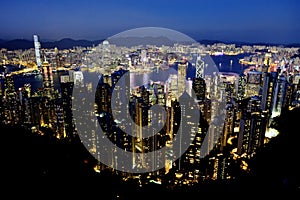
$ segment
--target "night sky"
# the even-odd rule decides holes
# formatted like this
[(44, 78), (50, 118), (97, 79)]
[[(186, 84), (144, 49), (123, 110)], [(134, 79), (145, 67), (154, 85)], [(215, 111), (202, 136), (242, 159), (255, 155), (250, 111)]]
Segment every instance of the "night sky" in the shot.
[(0, 35), (0, 39), (32, 39), (32, 34), (38, 34), (42, 41), (51, 40), (58, 40), (63, 38), (84, 39), (93, 40), (106, 38), (129, 29), (143, 27), (161, 27), (175, 30), (185, 34), (197, 40), (204, 39), (229, 41), (260, 42), (280, 43), (284, 44), (291, 43), (300, 43), (300, 1), (296, 0), (253, 0), (249, 1), (233, 0), (180, 0), (133, 0), (129, 1), (119, 0), (100, 1), (96, 0), (77, 1), (71, 0), (0, 0), (0, 7), (1, 14), (0, 23), (1, 28)]

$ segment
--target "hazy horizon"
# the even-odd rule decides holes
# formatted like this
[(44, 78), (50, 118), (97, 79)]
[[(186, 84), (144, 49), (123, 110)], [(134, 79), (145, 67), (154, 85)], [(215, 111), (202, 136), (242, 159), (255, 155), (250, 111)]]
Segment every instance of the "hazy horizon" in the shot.
[[(215, 39), (205, 38), (201, 38), (199, 39), (195, 39), (195, 41), (215, 41), (227, 43), (237, 43), (256, 44), (265, 44), (284, 45), (291, 45), (296, 44), (296, 45), (300, 44), (300, 42), (289, 42), (285, 43), (277, 42), (269, 42), (259, 41), (255, 42), (238, 40), (227, 40)], [(56, 39), (41, 38), (39, 37), (40, 42), (44, 43), (51, 42), (58, 42), (63, 40), (68, 39), (76, 41), (87, 41), (91, 42), (98, 41), (103, 41), (108, 39), (110, 37), (104, 38), (93, 39), (85, 38), (80, 38), (64, 37)], [(14, 38), (8, 39), (0, 38), (1, 41), (7, 42), (17, 40), (21, 40), (32, 41), (33, 43), (33, 38)], [(37, 33), (36, 35), (38, 35)]]

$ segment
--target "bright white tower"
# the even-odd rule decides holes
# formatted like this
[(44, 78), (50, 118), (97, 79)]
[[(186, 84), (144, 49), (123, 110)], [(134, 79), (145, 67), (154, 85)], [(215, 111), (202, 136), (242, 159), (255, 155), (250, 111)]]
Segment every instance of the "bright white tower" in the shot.
[(34, 43), (35, 52), (36, 58), (36, 62), (39, 69), (41, 66), (40, 50), (40, 43), (38, 39), (38, 36), (37, 35), (33, 35)]

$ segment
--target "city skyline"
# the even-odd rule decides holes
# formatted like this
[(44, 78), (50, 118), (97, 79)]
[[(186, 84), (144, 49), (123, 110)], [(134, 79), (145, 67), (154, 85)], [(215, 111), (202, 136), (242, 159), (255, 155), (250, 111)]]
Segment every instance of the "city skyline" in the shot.
[(37, 34), (46, 40), (58, 40), (65, 38), (95, 40), (104, 39), (129, 29), (144, 27), (160, 27), (172, 29), (183, 33), (197, 40), (205, 39), (227, 41), (279, 43), (283, 44), (300, 43), (300, 38), (299, 34), (300, 28), (298, 21), (297, 9), (299, 6), (299, 2), (294, 0), (286, 1), (259, 1), (243, 2), (234, 0), (213, 2), (211, 1), (158, 1), (151, 1), (151, 5), (148, 1), (128, 2), (121, 1), (105, 2), (92, 1), (76, 3), (67, 0), (61, 1), (36, 1), (32, 0), (24, 2), (16, 0), (14, 1), (3, 1), (0, 3), (2, 10), (3, 16), (0, 21), (3, 30), (0, 34), (0, 38), (5, 40), (16, 39), (32, 39), (32, 34)]
[(169, 199), (176, 199), (181, 192), (188, 199), (202, 196), (218, 194), (240, 198), (242, 193), (255, 198), (262, 193), (270, 197), (279, 194), (291, 195), (300, 191), (300, 165), (296, 162), (300, 152), (297, 147), (300, 136), (297, 131), (300, 112), (300, 30), (298, 10), (300, 3), (295, 0), (280, 1), (256, 0), (248, 2), (235, 0), (211, 1), (206, 0), (166, 1), (123, 1), (119, 0), (104, 2), (94, 0), (75, 2), (70, 0), (52, 1), (48, 0), (36, 1), (5, 0), (0, 2), (2, 13), (0, 39), (0, 115), (2, 180), (9, 189), (28, 189), (27, 195), (54, 194), (66, 193), (69, 197), (80, 193), (96, 195), (110, 199), (132, 199), (149, 198), (161, 199), (166, 193)]
[[(0, 66), (0, 128), (4, 136), (3, 141), (14, 141), (14, 149), (4, 148), (6, 163), (4, 173), (17, 179), (24, 177), (54, 177), (70, 180), (69, 177), (89, 177), (106, 184), (108, 189), (98, 189), (106, 192), (113, 191), (112, 197), (127, 199), (131, 194), (153, 192), (160, 189), (173, 195), (189, 191), (196, 193), (209, 192), (210, 187), (216, 191), (233, 192), (243, 190), (257, 192), (262, 188), (283, 192), (287, 190), (299, 191), (299, 166), (292, 163), (298, 154), (296, 147), (299, 135), (292, 130), (299, 115), (300, 101), (299, 47), (293, 47), (261, 45), (240, 45), (219, 43), (211, 44), (188, 43), (185, 41), (172, 44), (154, 44), (117, 46), (106, 39), (96, 46), (88, 47), (78, 46), (70, 49), (50, 48), (43, 48), (38, 35), (33, 35), (35, 48), (10, 50), (1, 48), (0, 55), (3, 65)], [(164, 29), (147, 29), (148, 34), (166, 33)], [(20, 170), (15, 170), (15, 162), (27, 164)], [(128, 189), (120, 190), (122, 184), (128, 185)], [(179, 34), (175, 31), (166, 36), (173, 36)], [(21, 159), (14, 159), (15, 151)], [(135, 32), (140, 37), (142, 30)]]

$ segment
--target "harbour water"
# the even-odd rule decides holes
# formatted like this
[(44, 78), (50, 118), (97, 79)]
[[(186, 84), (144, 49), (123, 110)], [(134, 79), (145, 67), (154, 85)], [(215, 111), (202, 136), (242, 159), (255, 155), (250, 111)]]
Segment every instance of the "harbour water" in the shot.
[[(230, 55), (210, 56), (214, 62), (214, 63), (218, 68), (220, 72), (231, 72), (239, 74), (243, 72), (248, 66), (245, 66), (239, 63), (239, 59), (240, 59), (250, 54), (241, 54), (237, 55)], [(31, 87), (33, 93), (42, 87), (42, 82), (43, 78), (42, 75), (38, 75), (24, 76), (14, 75), (14, 81), (16, 90), (24, 85), (24, 84), (29, 83)], [(131, 79), (136, 79), (133, 81), (140, 81), (135, 84), (140, 85), (145, 84), (148, 80), (158, 81), (162, 81), (167, 79), (168, 72), (163, 70), (158, 71), (154, 70), (153, 72), (142, 74), (144, 73), (135, 73), (134, 76), (131, 76)], [(53, 74), (53, 81), (55, 89), (60, 89), (59, 86), (60, 75), (64, 74), (66, 72), (58, 72)], [(190, 62), (187, 71), (187, 77), (191, 78), (195, 76), (195, 68)], [(14, 66), (7, 66), (8, 69), (13, 68), (16, 70)], [(4, 80), (0, 79), (1, 84), (3, 88), (3, 81)]]

